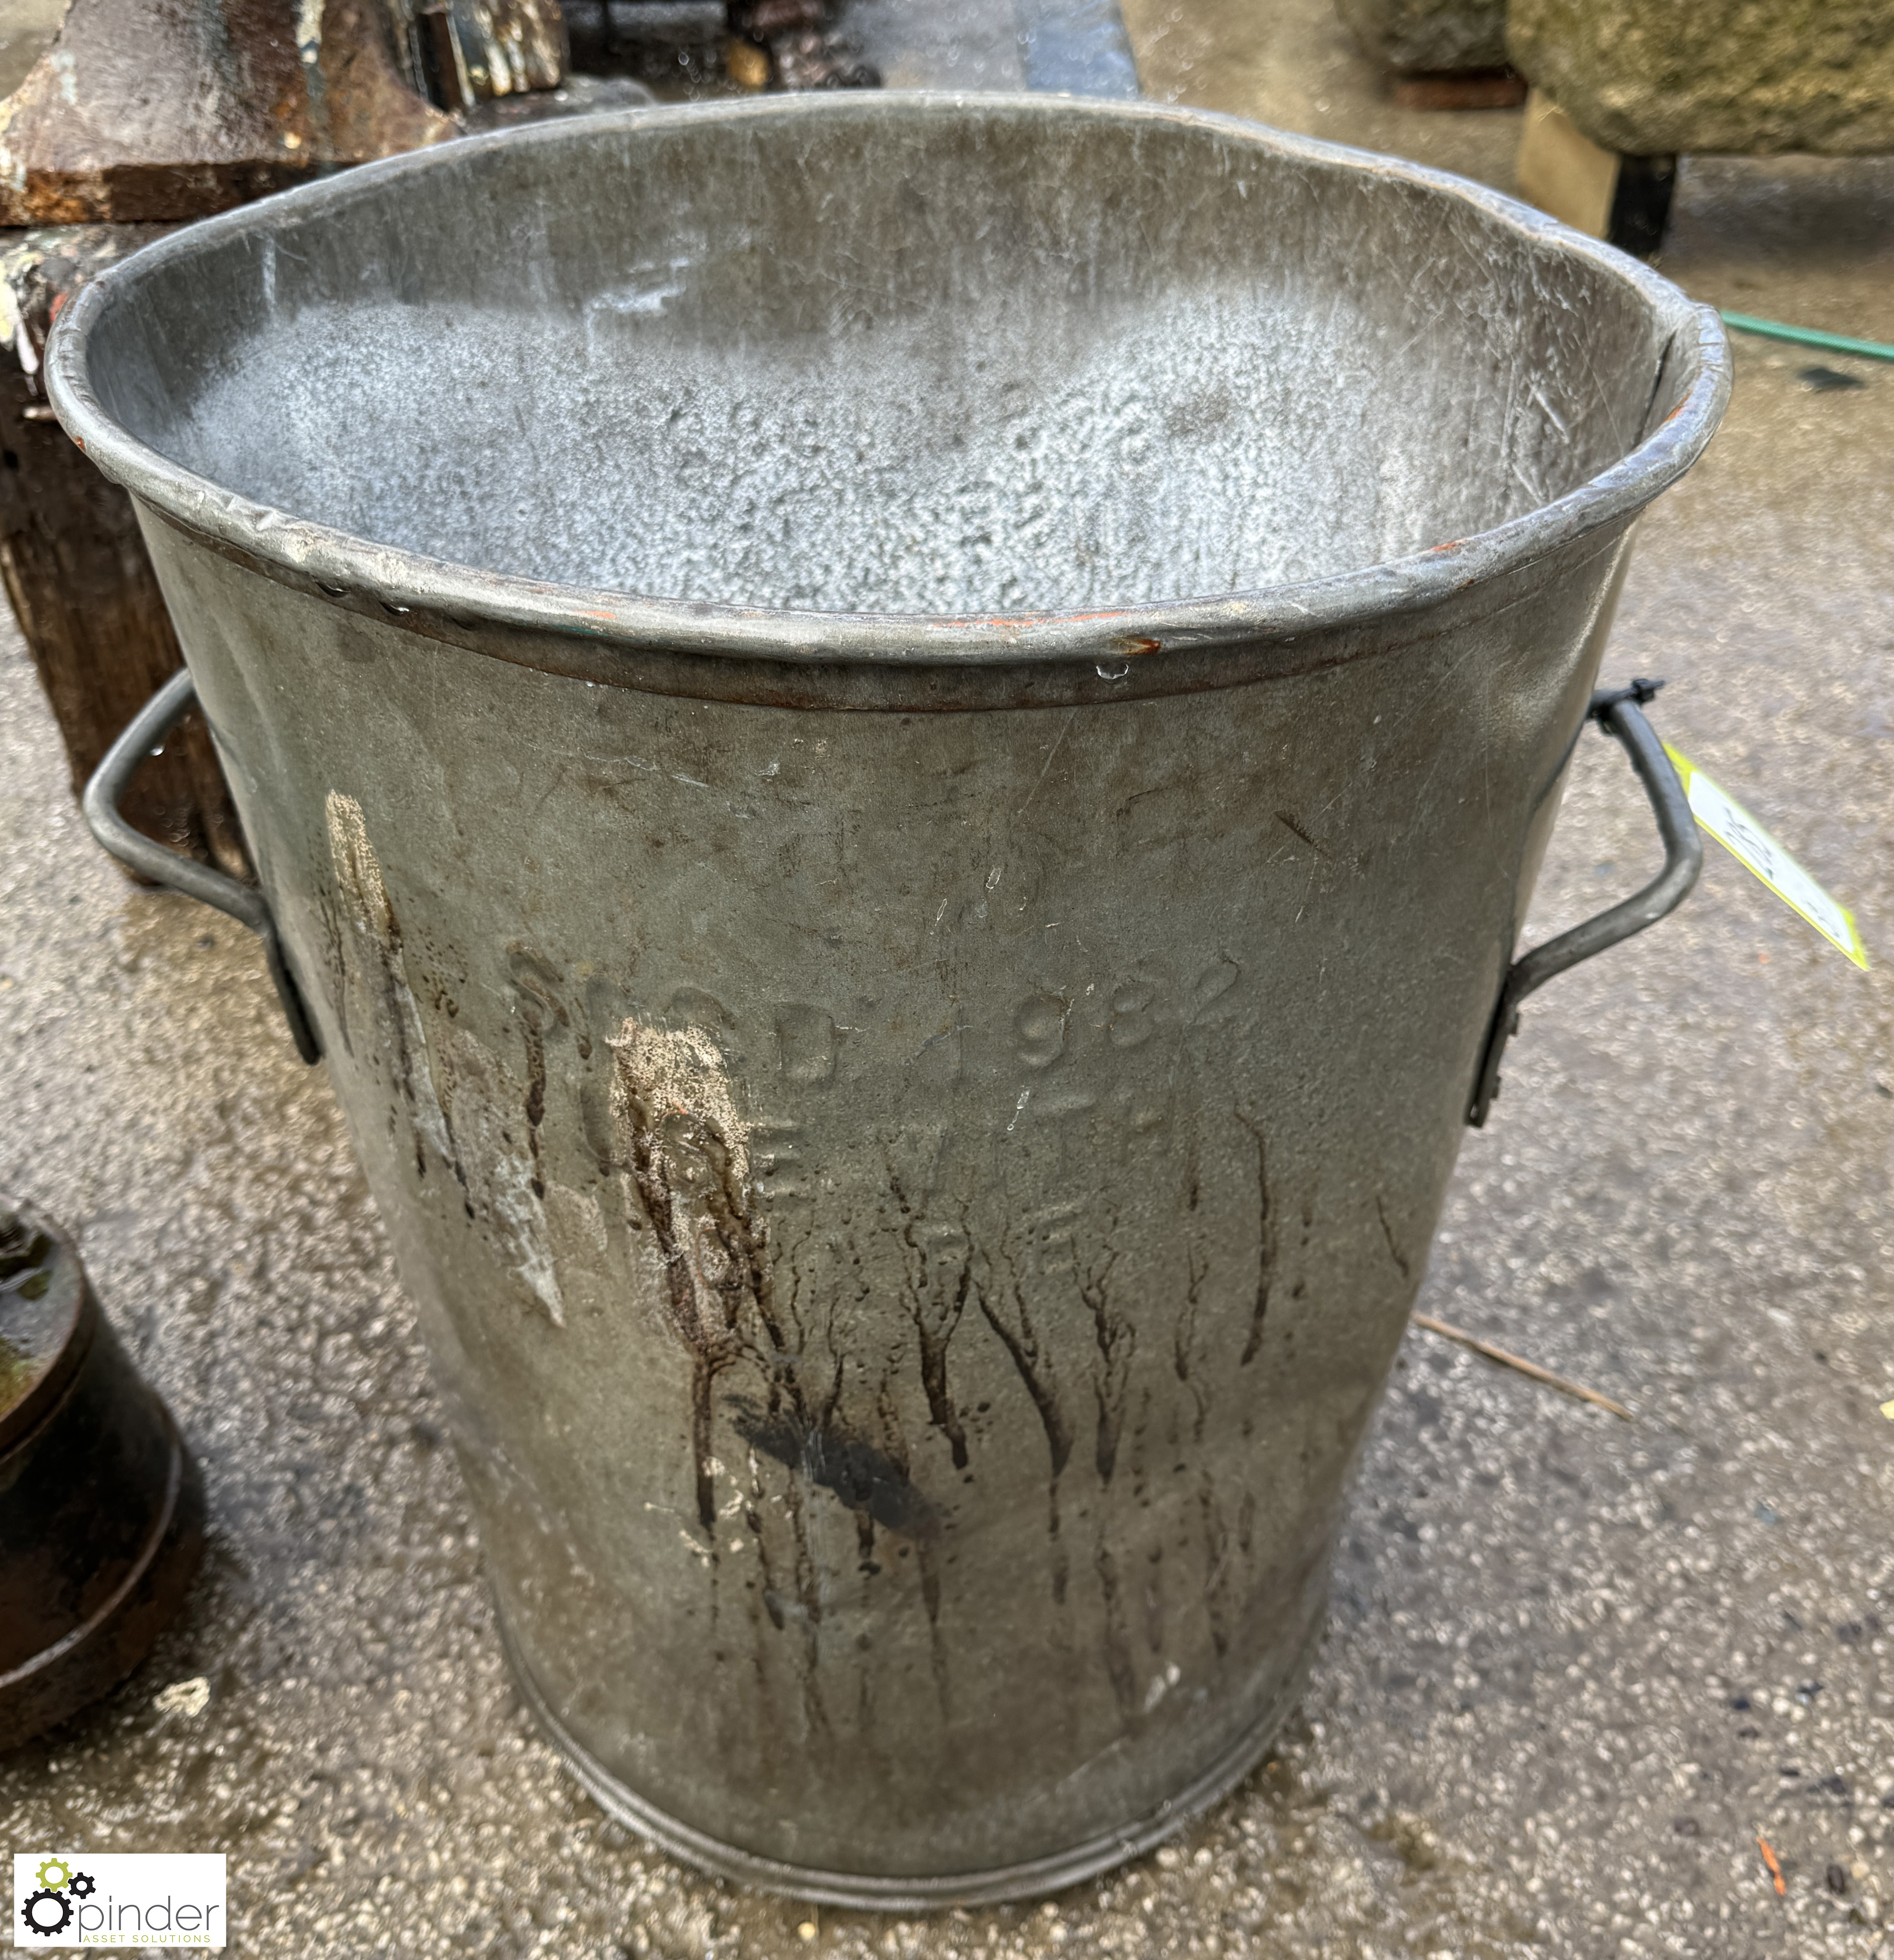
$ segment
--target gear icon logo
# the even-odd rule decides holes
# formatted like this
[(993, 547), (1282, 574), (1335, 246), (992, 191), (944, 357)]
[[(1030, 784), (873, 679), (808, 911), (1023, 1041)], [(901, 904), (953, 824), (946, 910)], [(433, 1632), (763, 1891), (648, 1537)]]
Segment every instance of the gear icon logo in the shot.
[(29, 1930), (50, 1939), (64, 1931), (74, 1918), (73, 1898), (88, 1898), (96, 1889), (96, 1880), (88, 1873), (75, 1873), (68, 1861), (54, 1855), (41, 1860), (36, 1874), (38, 1888), (26, 1898), (22, 1906), (22, 1917)]
[(52, 1938), (64, 1930), (72, 1918), (73, 1908), (62, 1891), (43, 1888), (29, 1895), (22, 1907), (22, 1917), (29, 1930), (45, 1937)]

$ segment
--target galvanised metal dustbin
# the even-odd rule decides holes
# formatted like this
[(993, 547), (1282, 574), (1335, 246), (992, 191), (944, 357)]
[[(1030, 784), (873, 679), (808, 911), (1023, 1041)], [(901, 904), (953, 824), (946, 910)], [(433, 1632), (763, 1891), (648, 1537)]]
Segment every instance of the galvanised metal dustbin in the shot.
[(195, 686), (255, 849), (259, 893), (172, 860), (172, 877), (262, 931), (306, 1053), (321, 1047), (422, 1319), (524, 1691), (600, 1803), (685, 1858), (815, 1898), (903, 1906), (1049, 1890), (1135, 1853), (1238, 1780), (1291, 1703), (1317, 1630), (1345, 1484), (1405, 1322), (1469, 1106), (1483, 1109), (1514, 1002), (1545, 972), (1664, 910), (1689, 883), (1693, 831), (1634, 700), (1599, 703), (1647, 778), (1672, 851), (1666, 879), (1563, 949), (1507, 963), (1590, 696), (1632, 520), (1708, 441), (1728, 387), (1715, 319), (1641, 267), (1497, 196), (1423, 170), (1202, 113), (1041, 98), (845, 96), (639, 112), (453, 144), (214, 218), (105, 273), (74, 306), (50, 361), (62, 418), (138, 503), (189, 664), (94, 783), (90, 810), (115, 849), (114, 786)]

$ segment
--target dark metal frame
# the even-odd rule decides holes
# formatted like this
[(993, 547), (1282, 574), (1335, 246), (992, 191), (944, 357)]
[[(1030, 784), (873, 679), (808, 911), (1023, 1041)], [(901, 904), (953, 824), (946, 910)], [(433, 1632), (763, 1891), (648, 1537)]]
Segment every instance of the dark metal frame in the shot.
[(109, 853), (155, 884), (199, 899), (241, 922), (262, 940), (269, 972), (300, 1057), (311, 1064), (321, 1059), (322, 1048), (294, 976), (288, 968), (269, 904), (259, 890), (159, 844), (132, 828), (119, 813), (119, 802), (138, 766), (196, 702), (195, 686), (188, 670), (180, 669), (154, 695), (120, 733), (88, 783), (82, 800), (83, 814), (95, 838)]
[(1666, 853), (1664, 869), (1656, 879), (1633, 896), (1520, 957), (1507, 970), (1489, 1029), (1466, 1120), (1474, 1128), (1482, 1127), (1500, 1088), (1500, 1064), (1508, 1038), (1517, 1032), (1520, 1007), (1525, 998), (1558, 974), (1652, 925), (1674, 910), (1695, 886), (1703, 863), (1701, 838), (1682, 783), (1662, 743), (1641, 711), (1663, 683), (1635, 679), (1628, 688), (1595, 692), (1587, 708), (1587, 718), (1623, 743), (1650, 799)]

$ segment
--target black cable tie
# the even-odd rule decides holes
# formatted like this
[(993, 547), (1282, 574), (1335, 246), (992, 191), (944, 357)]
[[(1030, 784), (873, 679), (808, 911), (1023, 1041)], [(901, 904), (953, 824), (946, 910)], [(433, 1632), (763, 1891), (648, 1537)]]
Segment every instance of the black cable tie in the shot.
[(1666, 682), (1664, 679), (1633, 679), (1627, 686), (1613, 689), (1601, 689), (1593, 693), (1587, 711), (1588, 719), (1596, 722), (1603, 732), (1609, 733), (1609, 716), (1612, 709), (1628, 701), (1642, 707), (1648, 705)]

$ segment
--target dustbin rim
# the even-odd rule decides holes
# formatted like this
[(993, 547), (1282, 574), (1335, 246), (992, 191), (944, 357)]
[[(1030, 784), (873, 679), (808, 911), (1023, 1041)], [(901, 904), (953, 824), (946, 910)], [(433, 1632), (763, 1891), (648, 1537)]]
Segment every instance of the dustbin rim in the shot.
[[(622, 110), (466, 138), (361, 166), (211, 218), (155, 242), (103, 272), (63, 313), (45, 361), (49, 396), (65, 430), (100, 468), (165, 520), (269, 576), (341, 600), (366, 600), (415, 627), (428, 619), (510, 627), (626, 648), (824, 666), (1010, 667), (1122, 660), (1127, 654), (1293, 639), (1421, 610), (1532, 562), (1599, 528), (1628, 520), (1691, 466), (1714, 434), (1730, 393), (1730, 352), (1719, 317), (1636, 260), (1487, 186), (1406, 161), (1288, 132), (1214, 112), (1152, 103), (1027, 94), (855, 91)], [(968, 110), (1044, 120), (1089, 118), (1200, 127), (1282, 160), (1353, 168), (1456, 198), (1526, 240), (1556, 244), (1634, 290), (1670, 336), (1665, 349), (1693, 369), (1682, 398), (1660, 425), (1616, 463), (1557, 499), (1498, 526), (1402, 558), (1306, 581), (1117, 608), (983, 616), (817, 612), (672, 599), (550, 582), (478, 568), (366, 539), (248, 499), (169, 460), (105, 411), (89, 379), (90, 340), (115, 305), (133, 303), (138, 284), (169, 266), (266, 227), (282, 233), (412, 174), (462, 165), (498, 145), (573, 143), (602, 126), (696, 126), (712, 120), (965, 114)]]

